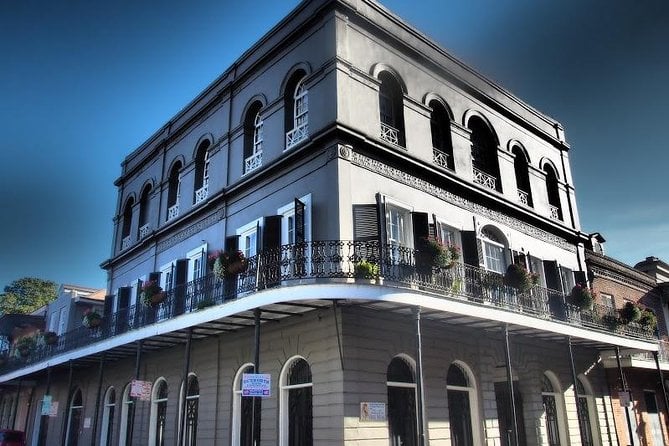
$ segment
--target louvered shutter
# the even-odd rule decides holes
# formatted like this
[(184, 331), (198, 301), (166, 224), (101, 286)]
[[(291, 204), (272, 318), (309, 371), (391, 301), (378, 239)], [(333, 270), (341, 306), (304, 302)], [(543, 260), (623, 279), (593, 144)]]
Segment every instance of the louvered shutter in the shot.
[(379, 240), (379, 227), (377, 205), (373, 204), (362, 204), (360, 205), (353, 205), (353, 238), (357, 241), (375, 241)]
[(189, 261), (188, 259), (178, 259), (176, 263), (174, 271), (174, 290), (173, 294), (174, 304), (174, 311), (176, 315), (184, 313), (188, 287), (187, 280)]
[(262, 245), (264, 251), (272, 248), (277, 248), (281, 246), (281, 227), (282, 215), (274, 215), (264, 217), (264, 223), (262, 235)]
[(465, 264), (477, 267), (481, 266), (479, 260), (480, 259), (479, 246), (475, 231), (461, 231), (462, 247), (462, 257)]
[(296, 198), (295, 197), (294, 204), (295, 226), (295, 242), (296, 244), (305, 242), (305, 204)]

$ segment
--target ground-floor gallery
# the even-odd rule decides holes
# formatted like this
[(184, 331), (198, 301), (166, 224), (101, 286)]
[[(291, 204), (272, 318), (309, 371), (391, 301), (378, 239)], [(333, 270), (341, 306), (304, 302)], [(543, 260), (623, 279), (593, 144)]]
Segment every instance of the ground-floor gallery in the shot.
[[(611, 388), (597, 348), (564, 338), (536, 336), (536, 331), (505, 330), (505, 325), (488, 320), (481, 324), (462, 324), (455, 317), (409, 306), (382, 307), (342, 302), (273, 321), (212, 335), (196, 332), (184, 343), (165, 348), (129, 343), (125, 357), (82, 358), (44, 369), (4, 384), (0, 419), (4, 425), (27, 431), (30, 444), (103, 445), (162, 445), (185, 444), (250, 445), (255, 434), (261, 445), (505, 445), (608, 445), (627, 444), (616, 433), (621, 422), (619, 402), (611, 397)], [(256, 400), (242, 396), (242, 374), (252, 372), (257, 360), (259, 372), (270, 375), (270, 395)], [(130, 397), (132, 379), (150, 383), (141, 397)]]

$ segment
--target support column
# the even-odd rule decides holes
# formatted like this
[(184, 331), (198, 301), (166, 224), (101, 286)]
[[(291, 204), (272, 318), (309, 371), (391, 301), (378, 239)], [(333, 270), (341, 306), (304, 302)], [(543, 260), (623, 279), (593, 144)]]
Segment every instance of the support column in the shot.
[(583, 431), (584, 427), (581, 424), (581, 419), (582, 419), (580, 415), (581, 409), (579, 405), (579, 398), (577, 380), (577, 375), (574, 361), (572, 341), (571, 337), (568, 337), (568, 347), (572, 379), (573, 390), (575, 401), (578, 421), (579, 431), (582, 441), (583, 439)]
[(665, 405), (666, 416), (665, 418), (667, 425), (668, 430), (669, 428), (669, 400), (667, 396), (665, 383), (659, 361), (658, 351), (653, 351), (653, 355), (658, 373), (659, 378), (663, 396), (663, 400)]
[[(631, 393), (630, 393), (625, 380), (621, 364), (620, 357), (620, 348), (616, 345), (616, 357), (619, 375), (621, 389), (628, 394), (631, 402)], [(625, 412), (628, 430), (629, 445), (634, 446), (634, 440), (632, 424), (629, 412), (625, 406)]]
[[(187, 422), (186, 410), (187, 406), (188, 380), (189, 375), (191, 350), (192, 334), (192, 326), (188, 330), (188, 334), (185, 347), (184, 356), (183, 381), (183, 392), (180, 410), (181, 416), (181, 425), (179, 431), (179, 445), (184, 445), (185, 433)], [(177, 414), (177, 419), (179, 418), (179, 414)]]
[(422, 367), (422, 346), (421, 323), (421, 309), (419, 307), (413, 309), (416, 322), (416, 388), (418, 428), (418, 442), (419, 446), (424, 446), (427, 444), (426, 437), (426, 424), (424, 398), (424, 391)]
[[(48, 423), (49, 415), (40, 415), (40, 426), (38, 434), (38, 446), (46, 446), (46, 438), (48, 427)], [(47, 380), (45, 392), (44, 396), (50, 396), (51, 378), (51, 367), (47, 367)], [(42, 404), (40, 404), (37, 409), (41, 412), (42, 408)]]
[[(504, 324), (505, 349), (506, 363), (506, 369), (508, 389), (509, 393), (510, 405), (509, 409), (512, 416), (511, 438), (512, 446), (518, 446), (518, 429), (515, 395), (513, 383), (511, 364), (508, 324)], [(504, 434), (500, 432), (500, 436)]]
[(20, 395), (22, 388), (22, 379), (19, 379), (16, 398), (15, 397), (14, 406), (12, 412), (12, 416), (11, 425), (13, 430), (16, 430), (15, 421), (16, 423), (16, 416), (18, 408), (19, 401)]
[[(261, 425), (261, 399), (257, 397), (253, 397), (252, 402), (252, 445), (256, 446), (260, 443)], [(255, 328), (254, 337), (254, 373), (260, 373), (260, 333), (261, 311), (258, 307), (254, 311), (254, 324)]]
[[(132, 444), (133, 433), (134, 429), (135, 417), (137, 402), (136, 398), (129, 396), (130, 401), (133, 401), (129, 409), (131, 412), (130, 419), (130, 423), (126, 435), (127, 443)], [(139, 379), (143, 341), (139, 340), (137, 343), (136, 358), (134, 379), (137, 380)], [(123, 404), (122, 399), (121, 400), (121, 404)]]
[(98, 382), (96, 398), (92, 429), (91, 440), (91, 446), (96, 446), (96, 442), (98, 423), (99, 411), (101, 400), (100, 402), (103, 380), (103, 376), (105, 357), (106, 353), (102, 353), (100, 360), (99, 367)]
[(69, 367), (67, 393), (66, 404), (64, 408), (63, 407), (64, 412), (63, 423), (61, 433), (61, 444), (65, 445), (66, 443), (68, 427), (70, 415), (69, 409), (70, 407), (72, 395), (73, 368), (73, 361), (69, 359)]

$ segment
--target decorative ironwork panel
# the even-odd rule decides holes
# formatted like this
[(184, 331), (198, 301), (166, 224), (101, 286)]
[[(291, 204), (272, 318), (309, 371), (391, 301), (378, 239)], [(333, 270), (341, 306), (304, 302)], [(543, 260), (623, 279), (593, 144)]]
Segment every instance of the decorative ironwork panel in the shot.
[(518, 194), (519, 202), (524, 205), (529, 206), (529, 193), (524, 191), (520, 189), (517, 190)]
[(195, 204), (198, 204), (203, 201), (208, 197), (208, 184), (206, 181), (205, 184), (195, 192)]
[(474, 167), (473, 170), (473, 182), (492, 190), (496, 190), (496, 183), (497, 179), (493, 176), (478, 169)]
[(438, 166), (443, 168), (450, 169), (449, 165), (449, 161), (450, 155), (442, 151), (435, 148), (433, 148), (433, 160), (434, 164)]
[(543, 398), (543, 404), (545, 412), (547, 434), (548, 438), (548, 442), (550, 446), (559, 446), (560, 442), (557, 413), (556, 401), (554, 396), (544, 395)]
[(260, 150), (245, 159), (245, 173), (248, 173), (262, 166), (262, 150)]
[(145, 224), (139, 228), (139, 238), (142, 239), (149, 235), (150, 231), (150, 226), (149, 224)]
[(560, 215), (560, 211), (559, 207), (553, 205), (549, 205), (550, 213), (550, 218), (556, 220), (561, 220)]
[(306, 122), (300, 125), (287, 133), (286, 136), (286, 150), (291, 149), (299, 143), (307, 139), (309, 135), (308, 130), (308, 123)]
[(392, 144), (397, 145), (399, 144), (399, 130), (389, 125), (382, 122), (381, 125), (381, 129), (380, 138)]
[(177, 203), (169, 208), (168, 211), (168, 221), (178, 217), (179, 213), (179, 204)]

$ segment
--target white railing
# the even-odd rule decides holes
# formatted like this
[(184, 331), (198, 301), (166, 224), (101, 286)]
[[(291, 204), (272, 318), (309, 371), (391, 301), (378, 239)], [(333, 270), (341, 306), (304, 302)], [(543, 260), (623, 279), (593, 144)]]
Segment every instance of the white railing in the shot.
[(550, 217), (551, 219), (560, 220), (560, 212), (559, 207), (552, 205), (549, 204), (550, 213)]
[(290, 149), (299, 143), (307, 139), (309, 135), (308, 132), (308, 124), (304, 123), (290, 131), (286, 134), (286, 150)]
[(178, 203), (168, 208), (168, 215), (167, 219), (168, 221), (178, 217), (179, 213), (179, 205)]
[(250, 156), (245, 159), (245, 173), (248, 173), (262, 166), (262, 151), (259, 151), (254, 154)]
[(474, 167), (473, 170), (473, 180), (474, 182), (492, 190), (496, 190), (496, 179), (495, 177), (484, 172)]
[(139, 238), (142, 239), (146, 237), (150, 232), (150, 228), (149, 224), (145, 224), (139, 228)]
[(393, 144), (398, 145), (399, 143), (399, 130), (394, 128), (391, 126), (382, 122), (381, 123), (381, 130), (380, 137), (384, 140)]
[(132, 243), (131, 236), (127, 236), (123, 238), (122, 241), (121, 249), (124, 250), (130, 247)]
[(449, 161), (450, 155), (446, 153), (435, 148), (433, 148), (433, 161), (435, 165), (448, 169), (450, 169), (449, 165)]
[(195, 204), (197, 204), (205, 200), (208, 196), (208, 182), (205, 182), (204, 185), (195, 192)]
[(524, 191), (520, 189), (518, 189), (518, 196), (520, 203), (524, 205), (529, 206), (529, 193)]

